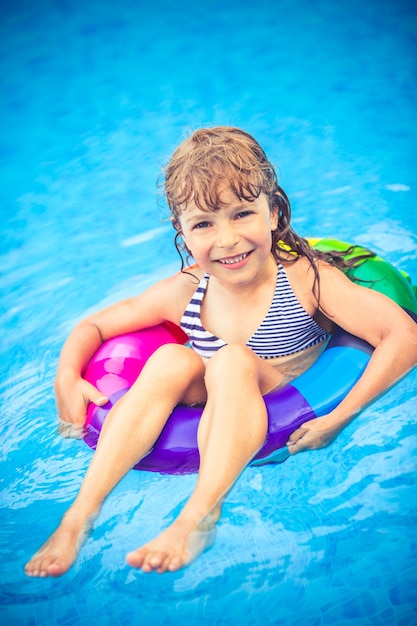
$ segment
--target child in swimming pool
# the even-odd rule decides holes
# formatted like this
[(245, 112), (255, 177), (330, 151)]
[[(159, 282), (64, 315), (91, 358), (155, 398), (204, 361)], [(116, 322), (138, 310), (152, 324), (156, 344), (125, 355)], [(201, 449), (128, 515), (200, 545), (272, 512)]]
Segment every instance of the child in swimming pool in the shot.
[(263, 397), (268, 391), (289, 381), (312, 364), (324, 347), (333, 322), (376, 347), (363, 376), (337, 408), (325, 416), (311, 420), (291, 434), (287, 445), (291, 454), (327, 446), (357, 413), (417, 363), (417, 325), (395, 304), (381, 294), (352, 283), (337, 267), (337, 259), (316, 252), (291, 229), (289, 203), (261, 146), (248, 134), (235, 128), (200, 129), (177, 148), (165, 172), (165, 191), (176, 236), (176, 246), (182, 245), (198, 264), (158, 283), (141, 294), (88, 317), (72, 331), (62, 351), (55, 384), (61, 432), (84, 427), (87, 403), (105, 404), (106, 398), (81, 377), (89, 360), (105, 339), (166, 321), (181, 325), (190, 337), (191, 347), (167, 344), (156, 351), (129, 392), (111, 409), (100, 435), (98, 445), (79, 492), (54, 534), (25, 567), (28, 576), (60, 576), (72, 566), (87, 530), (107, 495), (128, 471), (152, 447), (176, 404), (206, 403), (198, 431), (200, 469), (195, 488), (176, 520), (157, 538), (127, 555), (128, 564), (145, 572), (175, 571), (189, 563), (212, 541), (223, 499), (263, 443), (267, 432), (267, 415)]

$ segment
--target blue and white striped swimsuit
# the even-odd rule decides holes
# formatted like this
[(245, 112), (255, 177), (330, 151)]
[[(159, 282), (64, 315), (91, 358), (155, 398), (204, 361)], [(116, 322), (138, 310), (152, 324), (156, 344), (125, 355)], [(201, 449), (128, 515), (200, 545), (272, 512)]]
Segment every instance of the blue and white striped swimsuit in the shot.
[[(250, 348), (259, 356), (264, 359), (269, 359), (289, 355), (306, 349), (326, 339), (328, 335), (324, 329), (306, 312), (297, 299), (292, 289), (283, 266), (279, 263), (275, 292), (270, 309), (259, 327), (246, 344)], [(209, 276), (207, 273), (201, 280), (198, 287), (186, 309), (181, 319), (180, 326), (189, 337), (189, 342), (194, 351), (202, 357), (209, 358), (218, 350), (226, 345), (224, 341), (212, 334), (203, 327), (200, 317), (201, 311), (201, 306), (208, 284)]]

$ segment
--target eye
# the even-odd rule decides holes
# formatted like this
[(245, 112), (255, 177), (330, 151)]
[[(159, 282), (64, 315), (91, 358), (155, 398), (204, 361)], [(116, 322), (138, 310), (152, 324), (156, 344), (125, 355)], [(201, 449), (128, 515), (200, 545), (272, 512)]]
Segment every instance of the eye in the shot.
[(252, 210), (247, 209), (238, 212), (235, 217), (237, 219), (241, 219), (249, 216), (254, 213), (253, 212)]
[(201, 230), (206, 228), (210, 226), (210, 223), (207, 221), (202, 221), (197, 223), (191, 228), (194, 230)]

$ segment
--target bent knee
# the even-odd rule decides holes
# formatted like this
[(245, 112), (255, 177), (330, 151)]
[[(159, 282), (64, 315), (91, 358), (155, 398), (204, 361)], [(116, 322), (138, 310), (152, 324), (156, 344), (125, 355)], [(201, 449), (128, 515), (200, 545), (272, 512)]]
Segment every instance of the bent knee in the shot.
[(240, 361), (249, 364), (255, 364), (259, 358), (250, 348), (245, 345), (237, 344), (229, 344), (224, 346), (216, 352), (210, 360), (210, 363), (223, 363)]
[(215, 353), (206, 366), (206, 379), (210, 379), (212, 375), (217, 376), (230, 371), (236, 372), (238, 371), (243, 372), (257, 371), (259, 363), (259, 358), (251, 349), (244, 345), (236, 344), (230, 344), (223, 347)]
[(192, 350), (188, 347), (180, 344), (171, 343), (160, 346), (151, 356), (147, 362), (153, 366), (159, 367), (165, 370), (175, 370), (176, 372), (183, 371), (189, 373), (194, 370), (204, 372), (204, 365), (200, 357)]

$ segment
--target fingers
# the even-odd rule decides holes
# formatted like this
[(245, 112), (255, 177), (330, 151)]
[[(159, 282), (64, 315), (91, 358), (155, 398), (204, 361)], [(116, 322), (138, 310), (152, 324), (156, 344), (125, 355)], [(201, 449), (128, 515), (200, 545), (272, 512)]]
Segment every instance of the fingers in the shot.
[(291, 434), (288, 439), (287, 445), (295, 444), (298, 440), (304, 436), (308, 431), (307, 429), (301, 427), (291, 433)]
[(104, 406), (108, 401), (108, 397), (106, 396), (93, 385), (87, 381), (83, 380), (83, 397), (86, 408), (90, 402), (94, 403), (98, 406)]
[(303, 428), (299, 428), (290, 435), (288, 440), (286, 444), (290, 454), (294, 454), (301, 450), (299, 443), (301, 441), (308, 431)]
[(82, 439), (85, 433), (84, 425), (80, 426), (76, 424), (67, 422), (58, 417), (58, 434), (62, 436), (63, 438), (67, 438)]
[(291, 434), (286, 444), (289, 452), (292, 455), (303, 451), (320, 449), (326, 447), (335, 439), (340, 429), (331, 429), (318, 426), (319, 421), (317, 418), (314, 422), (314, 428), (312, 425), (312, 421), (310, 421), (308, 426), (305, 424)]
[(74, 388), (67, 387), (57, 392), (58, 426), (58, 434), (65, 438), (70, 438), (81, 439), (85, 433), (84, 425), (86, 420), (87, 408), (90, 402), (99, 406), (103, 406), (108, 402), (108, 398), (93, 385), (80, 378), (80, 383)]

